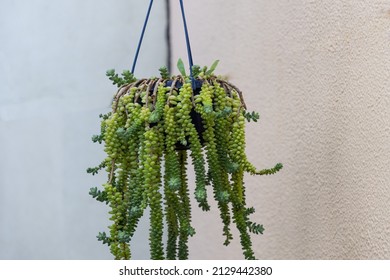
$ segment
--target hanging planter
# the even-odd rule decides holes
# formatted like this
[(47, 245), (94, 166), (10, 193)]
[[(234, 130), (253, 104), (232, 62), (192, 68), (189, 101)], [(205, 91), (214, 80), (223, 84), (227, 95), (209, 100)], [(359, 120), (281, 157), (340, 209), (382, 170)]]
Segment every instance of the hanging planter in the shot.
[[(98, 239), (109, 246), (116, 259), (131, 259), (130, 242), (136, 230), (139, 221), (146, 209), (150, 208), (150, 222), (149, 239), (151, 259), (188, 259), (188, 239), (195, 234), (195, 229), (192, 225), (190, 196), (193, 195), (199, 207), (205, 211), (210, 210), (209, 195), (217, 202), (223, 227), (224, 244), (228, 245), (232, 241), (231, 225), (235, 224), (239, 232), (243, 252), (245, 259), (255, 259), (250, 234), (263, 234), (263, 225), (252, 222), (249, 217), (255, 210), (246, 204), (246, 192), (243, 179), (245, 172), (255, 175), (264, 175), (276, 173), (283, 167), (281, 163), (270, 169), (258, 170), (249, 162), (245, 153), (245, 121), (258, 121), (258, 113), (248, 113), (241, 91), (237, 87), (213, 73), (219, 61), (215, 61), (209, 69), (192, 66), (189, 76), (185, 73), (183, 62), (179, 60), (178, 65), (181, 75), (171, 76), (165, 67), (160, 69), (161, 77), (136, 80), (130, 71), (124, 72), (121, 77), (112, 70), (108, 71), (107, 75), (119, 88), (113, 99), (112, 111), (101, 116), (101, 134), (93, 137), (94, 142), (104, 143), (107, 156), (98, 167), (88, 169), (89, 173), (96, 174), (99, 169), (106, 169), (109, 178), (100, 191), (97, 187), (90, 189), (90, 194), (96, 199), (109, 205), (112, 224), (109, 228), (109, 233), (99, 233)], [(189, 190), (187, 175), (187, 165), (189, 157), (194, 165), (195, 175), (195, 190)], [(163, 244), (164, 227), (168, 235), (166, 244)]]

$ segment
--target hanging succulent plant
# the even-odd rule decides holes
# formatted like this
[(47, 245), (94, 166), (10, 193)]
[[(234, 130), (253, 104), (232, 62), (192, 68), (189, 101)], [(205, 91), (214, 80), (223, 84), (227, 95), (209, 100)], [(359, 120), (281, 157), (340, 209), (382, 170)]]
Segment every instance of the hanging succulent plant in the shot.
[[(188, 259), (188, 238), (196, 233), (191, 224), (191, 212), (190, 193), (193, 193), (200, 208), (207, 212), (210, 208), (207, 195), (210, 188), (217, 203), (223, 225), (224, 244), (228, 245), (233, 238), (230, 228), (233, 222), (239, 231), (243, 253), (246, 259), (255, 259), (250, 234), (262, 234), (264, 229), (262, 225), (252, 222), (248, 217), (255, 211), (253, 207), (248, 207), (245, 200), (244, 171), (254, 175), (266, 175), (275, 173), (283, 167), (280, 162), (270, 169), (258, 170), (249, 162), (245, 153), (245, 121), (257, 121), (259, 116), (256, 112), (248, 113), (241, 91), (229, 82), (213, 74), (218, 62), (217, 60), (209, 69), (196, 66), (192, 67), (192, 79), (185, 74), (183, 62), (179, 59), (178, 66), (181, 75), (171, 77), (166, 68), (160, 68), (161, 78), (141, 79), (137, 81), (129, 71), (123, 73), (121, 78), (113, 69), (106, 74), (119, 88), (113, 99), (112, 112), (101, 116), (101, 133), (92, 137), (94, 142), (104, 143), (107, 156), (98, 167), (87, 169), (89, 173), (95, 174), (104, 167), (108, 174), (108, 180), (103, 186), (103, 191), (92, 187), (89, 192), (96, 200), (109, 204), (112, 224), (109, 233), (99, 233), (98, 238), (104, 244), (108, 244), (115, 259), (131, 259), (130, 241), (146, 208), (150, 207), (150, 227), (149, 236), (151, 259)], [(195, 188), (192, 192), (188, 187), (187, 170), (187, 160), (189, 156), (193, 162), (195, 173)], [(164, 224), (168, 233), (167, 243), (164, 249), (163, 238)]]

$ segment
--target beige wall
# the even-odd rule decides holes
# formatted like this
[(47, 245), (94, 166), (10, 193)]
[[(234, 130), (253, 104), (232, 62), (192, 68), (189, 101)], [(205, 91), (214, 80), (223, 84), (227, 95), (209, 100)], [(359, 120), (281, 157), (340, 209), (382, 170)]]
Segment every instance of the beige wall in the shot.
[[(208, 65), (215, 59), (220, 59), (219, 73), (228, 75), (232, 82), (243, 90), (249, 109), (261, 112), (261, 123), (247, 125), (247, 151), (250, 159), (259, 167), (269, 167), (280, 160), (285, 166), (281, 173), (266, 177), (246, 177), (250, 204), (256, 207), (255, 219), (265, 225), (265, 235), (252, 238), (259, 259), (390, 259), (390, 50), (390, 1), (377, 0), (363, 1), (269, 1), (199, 0), (185, 2), (195, 64)], [(241, 258), (238, 239), (228, 248), (222, 247), (221, 226), (217, 211), (201, 216), (197, 210), (194, 222), (198, 233), (191, 241), (192, 259)], [(171, 0), (172, 16), (173, 57), (174, 62), (180, 57), (187, 59), (178, 2)]]

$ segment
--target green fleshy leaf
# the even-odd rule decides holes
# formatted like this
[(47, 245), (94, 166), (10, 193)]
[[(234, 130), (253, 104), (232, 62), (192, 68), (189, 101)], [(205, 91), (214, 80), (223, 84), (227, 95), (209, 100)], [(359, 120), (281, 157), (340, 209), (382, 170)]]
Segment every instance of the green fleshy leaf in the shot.
[(201, 73), (201, 69), (199, 65), (193, 65), (192, 70), (192, 76), (196, 79), (199, 75)]
[(132, 73), (128, 70), (124, 70), (122, 73), (122, 78), (123, 84), (129, 84), (134, 82), (137, 80), (134, 76), (133, 73)]
[(170, 189), (175, 191), (179, 189), (181, 185), (180, 179), (178, 178), (171, 178), (168, 182), (168, 187), (169, 185)]
[(205, 74), (207, 75), (211, 75), (213, 73), (217, 66), (219, 62), (219, 60), (216, 60), (211, 66), (209, 70), (207, 70)]
[(169, 79), (170, 78), (170, 74), (167, 67), (165, 66), (164, 66), (160, 68), (159, 69), (161, 77), (161, 78), (165, 79)]
[(186, 73), (184, 64), (181, 58), (180, 57), (177, 63), (177, 67), (182, 76), (186, 76)]
[(98, 241), (102, 241), (104, 245), (105, 244), (110, 245), (111, 241), (109, 237), (107, 236), (105, 232), (99, 232), (97, 236), (96, 236), (98, 240)]
[(264, 229), (263, 225), (252, 222), (248, 221), (250, 222), (247, 222), (247, 225), (249, 232), (256, 234), (263, 234), (264, 230)]

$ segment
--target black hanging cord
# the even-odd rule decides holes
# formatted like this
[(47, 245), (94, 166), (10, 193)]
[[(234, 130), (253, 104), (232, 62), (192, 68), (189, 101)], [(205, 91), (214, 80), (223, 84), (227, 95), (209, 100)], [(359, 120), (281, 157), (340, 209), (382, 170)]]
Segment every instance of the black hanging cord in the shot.
[(166, 18), (167, 22), (166, 29), (166, 33), (167, 51), (167, 56), (166, 65), (170, 73), (172, 70), (172, 61), (171, 63), (172, 57), (172, 53), (171, 48), (172, 50), (171, 43), (171, 38), (170, 34), (171, 20), (170, 1), (171, 0), (166, 0)]
[(180, 0), (181, 11), (183, 20), (185, 34), (186, 40), (187, 50), (189, 63), (190, 71), (190, 76), (192, 80), (193, 88), (194, 86), (194, 81), (192, 73), (193, 63), (191, 48), (190, 43), (188, 31), (186, 21), (184, 7), (183, 0)]
[(149, 6), (146, 17), (144, 24), (139, 41), (135, 56), (132, 67), (131, 73), (135, 74), (134, 73), (135, 68), (138, 57), (138, 56), (142, 42), (146, 27), (149, 17), (151, 9), (153, 4), (153, 0), (151, 0)]
[[(189, 63), (190, 73), (190, 77), (192, 81), (192, 87), (195, 88), (195, 81), (192, 74), (193, 62), (191, 49), (188, 31), (185, 15), (183, 0), (180, 0), (181, 11), (182, 15), (185, 34), (186, 40), (187, 50)], [(145, 20), (143, 28), (141, 34), (136, 52), (134, 59), (132, 68), (131, 73), (135, 74), (134, 73), (137, 60), (140, 49), (144, 35), (149, 18), (151, 10), (153, 4), (153, 0), (151, 0), (149, 6)], [(170, 57), (170, 50), (168, 50), (168, 54)], [(169, 41), (169, 34), (168, 33), (168, 35), (167, 36)], [(167, 15), (169, 16), (169, 10)], [(170, 20), (169, 17), (168, 20)], [(168, 27), (169, 28), (169, 24)]]

